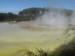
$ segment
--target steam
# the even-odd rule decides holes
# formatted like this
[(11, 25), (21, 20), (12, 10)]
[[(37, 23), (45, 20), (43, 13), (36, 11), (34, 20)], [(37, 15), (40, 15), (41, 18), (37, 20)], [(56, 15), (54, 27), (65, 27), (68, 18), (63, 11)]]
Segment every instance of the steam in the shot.
[(73, 12), (71, 18), (70, 17), (71, 22), (70, 22), (74, 27), (75, 25), (75, 12)]
[[(55, 11), (57, 10), (51, 10), (47, 12), (42, 16), (38, 17), (35, 21), (37, 24), (50, 27), (55, 28), (64, 28), (70, 23), (73, 25), (75, 25), (75, 15), (74, 17), (75, 13), (71, 13), (73, 14), (69, 17), (65, 16), (65, 13), (61, 13), (61, 10)], [(71, 22), (69, 22), (69, 20), (70, 18)]]

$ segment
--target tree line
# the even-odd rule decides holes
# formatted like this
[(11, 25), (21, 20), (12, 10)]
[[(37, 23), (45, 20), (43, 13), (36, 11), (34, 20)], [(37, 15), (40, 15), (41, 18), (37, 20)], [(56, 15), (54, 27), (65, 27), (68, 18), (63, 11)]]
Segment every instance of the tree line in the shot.
[[(26, 9), (23, 9), (21, 12), (20, 10), (18, 14), (11, 13), (13, 12), (4, 13), (0, 13), (0, 22), (7, 21), (26, 21), (35, 20), (36, 18), (37, 17), (42, 16), (45, 12), (50, 11), (50, 9), (44, 8), (30, 8)], [(63, 9), (62, 12), (65, 12), (66, 16), (70, 16), (72, 14), (72, 10)]]
[(10, 12), (8, 13), (0, 13), (0, 20), (1, 22), (6, 21), (14, 21), (16, 17), (17, 18), (19, 16)]

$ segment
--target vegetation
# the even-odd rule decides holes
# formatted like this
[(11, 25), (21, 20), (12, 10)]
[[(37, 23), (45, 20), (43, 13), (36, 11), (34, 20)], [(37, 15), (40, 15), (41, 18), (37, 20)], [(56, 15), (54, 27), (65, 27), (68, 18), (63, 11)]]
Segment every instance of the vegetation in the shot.
[(1, 22), (6, 21), (13, 21), (17, 19), (14, 19), (18, 17), (19, 16), (10, 12), (8, 13), (0, 13), (0, 20)]
[[(50, 9), (44, 8), (27, 8), (29, 9), (25, 9), (21, 11), (19, 11), (19, 13), (17, 15), (12, 13), (13, 12), (4, 13), (0, 13), (0, 20), (1, 22), (6, 21), (26, 21), (35, 20), (37, 18), (35, 17), (41, 16), (46, 12), (50, 11)], [(63, 13), (64, 12), (66, 16), (70, 16), (72, 14), (72, 10), (68, 10), (64, 9), (60, 11)]]
[(25, 9), (19, 12), (19, 15), (24, 18), (26, 19), (24, 20), (30, 21), (31, 20), (35, 20), (35, 18), (41, 16), (42, 15), (47, 11), (49, 10), (45, 8), (27, 8), (29, 9)]
[(48, 9), (44, 8), (27, 8), (29, 9), (25, 9), (19, 12), (18, 15), (11, 13), (13, 12), (5, 13), (0, 13), (0, 21), (28, 21), (33, 20), (37, 17), (42, 15), (46, 12), (44, 11), (48, 11)]
[(49, 56), (50, 54), (50, 52), (42, 50), (43, 49), (36, 49), (36, 52), (35, 52), (28, 50), (21, 50), (11, 56)]

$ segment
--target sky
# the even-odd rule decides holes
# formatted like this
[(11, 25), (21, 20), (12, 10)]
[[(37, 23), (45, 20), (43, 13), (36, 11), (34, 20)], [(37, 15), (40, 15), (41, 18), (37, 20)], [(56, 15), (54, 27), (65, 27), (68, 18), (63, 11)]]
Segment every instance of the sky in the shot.
[(75, 0), (0, 0), (0, 12), (10, 12), (17, 13), (21, 10), (33, 7), (50, 7), (57, 8), (70, 9), (75, 10)]

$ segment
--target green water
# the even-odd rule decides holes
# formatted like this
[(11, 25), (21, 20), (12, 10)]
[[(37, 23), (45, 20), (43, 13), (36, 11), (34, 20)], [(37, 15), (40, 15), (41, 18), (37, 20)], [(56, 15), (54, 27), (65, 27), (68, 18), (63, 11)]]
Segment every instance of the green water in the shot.
[(64, 30), (49, 30), (51, 29), (46, 30), (42, 29), (44, 30), (36, 29), (34, 31), (34, 27), (33, 29), (29, 29), (21, 27), (19, 24), (19, 23), (14, 24), (4, 23), (0, 23), (0, 49), (1, 51), (5, 51), (9, 49), (11, 50), (14, 49), (15, 50), (19, 48), (39, 48), (48, 49), (52, 50), (56, 48), (60, 45), (66, 42), (65, 39), (64, 35), (63, 34)]

